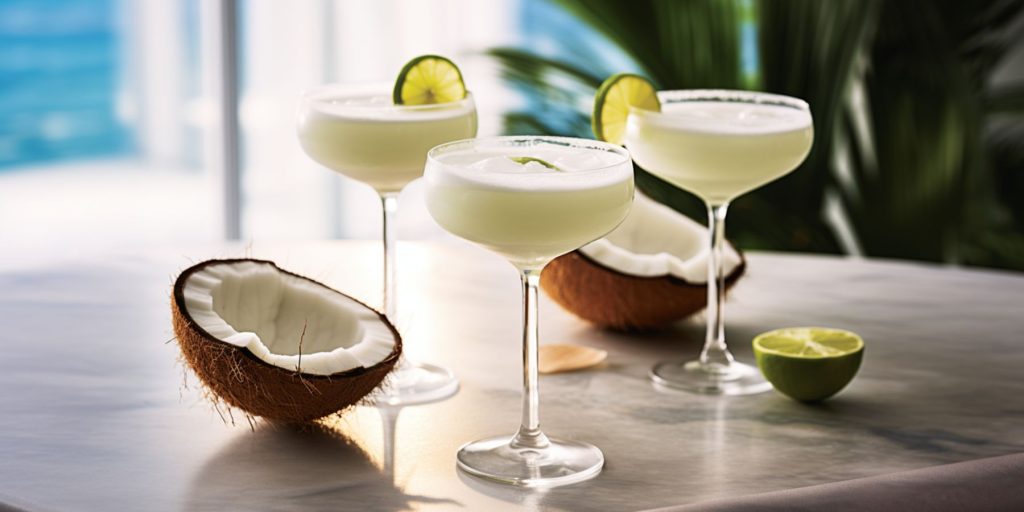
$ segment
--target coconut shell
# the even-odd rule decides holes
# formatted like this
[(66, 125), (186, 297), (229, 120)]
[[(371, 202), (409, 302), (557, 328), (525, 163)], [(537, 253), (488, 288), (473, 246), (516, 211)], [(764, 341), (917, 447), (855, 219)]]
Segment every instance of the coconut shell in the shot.
[[(328, 376), (304, 374), (274, 366), (259, 359), (248, 350), (219, 340), (202, 329), (187, 313), (184, 300), (184, 285), (190, 275), (208, 265), (248, 261), (267, 262), (259, 260), (210, 260), (191, 267), (182, 273), (175, 282), (171, 303), (173, 328), (185, 361), (208, 390), (229, 405), (253, 415), (280, 422), (294, 423), (311, 421), (345, 409), (357, 403), (382, 383), (400, 357), (402, 345), (398, 332), (381, 314), (377, 313), (392, 332), (395, 340), (395, 348), (382, 362), (368, 368), (360, 367)], [(349, 297), (316, 281), (278, 269), (282, 272), (314, 283), (355, 301)]]
[[(692, 284), (672, 276), (642, 277), (627, 275), (599, 264), (577, 250), (554, 259), (544, 269), (541, 276), (541, 287), (559, 305), (583, 319), (600, 327), (626, 331), (656, 329), (690, 316), (704, 309), (707, 304), (707, 284)], [(741, 262), (726, 279), (727, 291), (745, 271), (745, 261), (741, 257)]]

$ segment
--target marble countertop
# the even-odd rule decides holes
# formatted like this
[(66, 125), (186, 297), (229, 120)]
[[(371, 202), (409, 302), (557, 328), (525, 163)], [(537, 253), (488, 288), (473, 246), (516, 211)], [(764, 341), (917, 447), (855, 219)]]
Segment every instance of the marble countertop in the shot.
[(757, 333), (782, 326), (819, 325), (856, 330), (867, 342), (861, 373), (844, 392), (822, 405), (801, 405), (774, 393), (747, 397), (706, 397), (656, 390), (645, 377), (654, 361), (697, 354), (704, 329), (699, 317), (656, 335), (625, 335), (595, 330), (544, 298), (541, 307), (541, 342), (584, 344), (610, 351), (605, 369), (542, 377), (542, 425), (549, 434), (589, 441), (602, 448), (608, 461), (602, 475), (583, 484), (547, 490), (523, 490), (484, 482), (457, 473), (453, 454), (463, 442), (515, 430), (519, 416), (519, 284), (514, 269), (498, 257), (466, 244), (402, 244), (399, 327), (412, 357), (452, 367), (463, 383), (458, 395), (440, 403), (389, 410), (360, 407), (314, 431), (298, 431), (257, 424), (255, 430), (239, 415), (222, 420), (181, 368), (169, 321), (168, 295), (175, 274), (197, 260), (248, 255), (271, 259), (374, 304), (379, 303), (377, 245), (367, 242), (327, 242), (270, 246), (222, 246), (130, 251), (104, 257), (0, 263), (0, 482), (0, 503), (32, 510), (402, 510), (636, 510), (817, 484), (1024, 451), (1024, 275), (904, 263), (759, 253), (749, 254), (749, 272), (736, 286), (727, 305), (727, 334), (739, 359), (751, 361), (749, 341)]

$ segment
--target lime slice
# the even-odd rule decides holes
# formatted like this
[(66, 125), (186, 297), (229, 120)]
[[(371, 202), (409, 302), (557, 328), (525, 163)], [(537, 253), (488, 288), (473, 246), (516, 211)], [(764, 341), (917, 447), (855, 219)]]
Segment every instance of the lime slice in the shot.
[(600, 87), (595, 95), (591, 124), (594, 135), (601, 140), (615, 144), (622, 144), (627, 120), (631, 106), (660, 112), (661, 108), (655, 88), (649, 80), (635, 74), (621, 73), (608, 78)]
[(459, 68), (449, 59), (435, 55), (424, 55), (415, 58), (408, 62), (401, 70), (396, 80), (393, 92), (393, 100), (394, 104), (415, 105), (421, 105), (443, 103), (457, 101), (466, 97), (467, 91)]
[(519, 157), (508, 157), (513, 161), (519, 164), (524, 165), (528, 163), (533, 162), (537, 163), (545, 167), (556, 171), (560, 171), (561, 169), (555, 165), (548, 162), (542, 159), (533, 157), (525, 156)]
[(798, 401), (810, 402), (824, 400), (839, 392), (853, 379), (861, 364), (865, 344), (857, 334), (844, 330), (814, 327), (780, 329), (758, 335), (753, 341), (753, 348), (758, 366), (765, 377), (780, 392)]

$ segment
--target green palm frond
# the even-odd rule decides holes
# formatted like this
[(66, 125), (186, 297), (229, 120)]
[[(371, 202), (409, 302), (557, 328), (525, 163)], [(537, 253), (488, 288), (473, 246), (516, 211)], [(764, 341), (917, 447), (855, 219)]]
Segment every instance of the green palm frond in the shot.
[[(505, 127), (508, 132), (553, 134), (590, 137), (588, 104), (597, 85), (612, 72), (629, 71), (644, 73), (662, 89), (695, 88), (754, 88), (803, 98), (810, 103), (815, 124), (815, 144), (806, 162), (792, 174), (738, 199), (731, 208), (729, 236), (743, 248), (835, 252), (858, 248), (868, 255), (1024, 268), (1024, 137), (1024, 84), (1003, 84), (993, 90), (987, 85), (1011, 46), (1020, 43), (1022, 35), (1014, 32), (1024, 11), (1020, 0), (899, 0), (633, 0), (549, 0), (583, 23), (632, 62), (630, 69), (610, 69), (597, 51), (573, 36), (559, 40), (559, 50), (543, 55), (519, 48), (497, 48), (488, 53), (500, 63), (504, 78), (527, 97), (527, 108), (506, 115)], [(637, 186), (653, 197), (693, 217), (703, 217), (703, 205), (694, 197), (637, 168)], [(753, 12), (756, 24), (758, 71), (753, 78), (742, 69), (744, 25)]]
[(592, 90), (597, 88), (605, 77), (596, 74), (591, 70), (560, 60), (546, 57), (520, 49), (503, 47), (488, 50), (486, 54), (496, 59), (502, 66), (502, 75), (508, 79), (539, 87), (546, 87), (550, 86), (549, 77), (556, 75), (563, 76), (580, 84)]
[(987, 114), (1015, 114), (1019, 115), (1024, 114), (1024, 84), (1015, 84), (1008, 86), (1003, 86), (990, 91), (984, 96), (984, 107)]
[(739, 44), (740, 40), (738, 22), (742, 0), (697, 0), (685, 1), (665, 0), (626, 2), (619, 0), (555, 0), (558, 4), (588, 24), (620, 48), (637, 63), (641, 70), (659, 86), (666, 89), (687, 88), (739, 88), (742, 84)]
[[(985, 143), (985, 115), (992, 105), (982, 89), (989, 74), (1010, 46), (998, 35), (1007, 19), (1012, 21), (1021, 8), (1004, 2), (982, 3), (906, 1), (886, 3), (881, 16), (879, 33), (869, 56), (871, 67), (859, 80), (864, 89), (871, 137), (866, 141), (852, 136), (855, 128), (847, 121), (836, 138), (850, 142), (848, 157), (849, 181), (838, 187), (851, 225), (866, 254), (937, 261), (975, 261), (984, 250), (970, 248), (980, 233), (994, 230), (992, 211), (999, 208), (993, 190)], [(1002, 105), (1012, 104), (1012, 95), (1003, 96)], [(987, 239), (982, 245), (991, 248), (1000, 246)]]
[(855, 58), (866, 51), (876, 27), (879, 2), (874, 0), (836, 0), (825, 2), (810, 0), (763, 0), (757, 4), (759, 28), (760, 79), (758, 85), (763, 90), (802, 98), (810, 104), (815, 126), (815, 143), (809, 156), (801, 167), (785, 177), (735, 201), (731, 232), (738, 233), (738, 241), (751, 248), (783, 248), (791, 250), (839, 253), (840, 249), (835, 232), (822, 215), (827, 188), (831, 182), (831, 157), (835, 150), (833, 132), (842, 115), (842, 105), (854, 68)]
[(827, 2), (812, 0), (763, 0), (759, 2), (761, 75), (760, 87), (767, 91), (802, 98), (811, 106), (815, 128), (815, 143), (802, 168), (764, 190), (764, 194), (777, 202), (786, 204), (820, 199), (815, 197), (829, 181), (829, 169), (833, 146), (832, 133), (842, 113), (842, 105), (854, 71), (854, 59), (867, 50), (876, 28), (879, 2), (875, 0), (834, 0)]

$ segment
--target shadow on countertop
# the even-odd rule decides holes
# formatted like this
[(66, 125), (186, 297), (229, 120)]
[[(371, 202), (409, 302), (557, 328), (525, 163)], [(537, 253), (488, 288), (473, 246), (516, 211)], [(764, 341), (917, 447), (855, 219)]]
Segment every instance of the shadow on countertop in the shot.
[(377, 467), (363, 449), (335, 429), (318, 423), (302, 425), (261, 424), (254, 432), (241, 435), (204, 464), (193, 480), (186, 496), (184, 509), (189, 510), (363, 510), (407, 510), (416, 502), (433, 502), (433, 498), (405, 494), (394, 482), (387, 470)]

